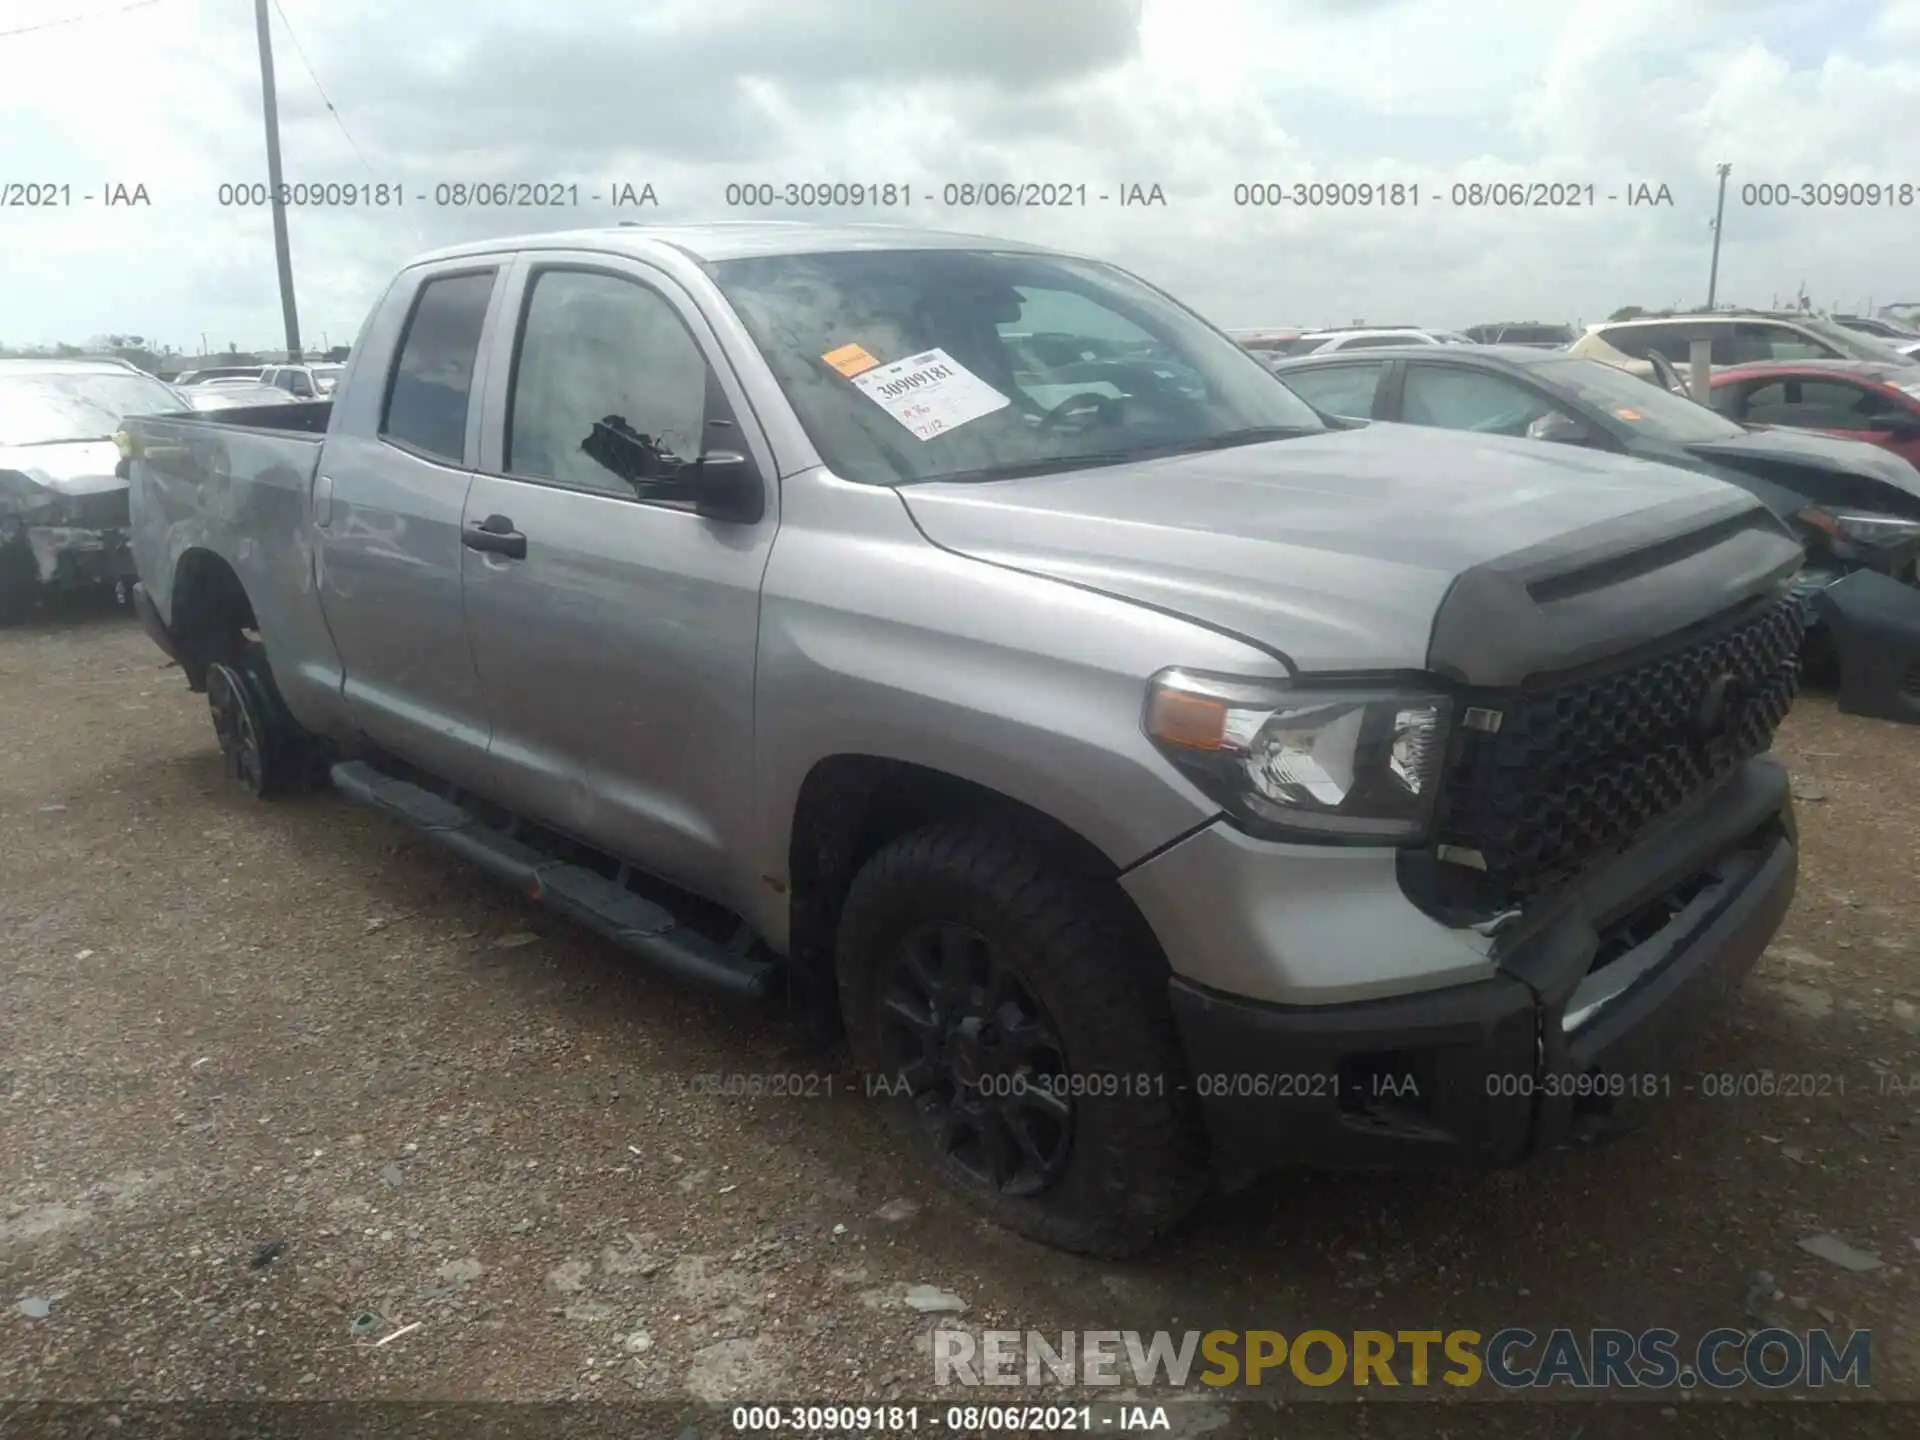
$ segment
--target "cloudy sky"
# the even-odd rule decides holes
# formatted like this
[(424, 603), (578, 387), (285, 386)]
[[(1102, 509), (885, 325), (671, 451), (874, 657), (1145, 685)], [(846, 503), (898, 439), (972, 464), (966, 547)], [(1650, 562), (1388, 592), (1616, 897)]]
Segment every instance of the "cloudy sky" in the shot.
[[(729, 183), (886, 182), (913, 186), (914, 205), (856, 215), (1037, 240), (1110, 258), (1169, 288), (1222, 324), (1469, 323), (1505, 319), (1597, 320), (1620, 304), (1697, 303), (1705, 294), (1718, 163), (1731, 163), (1720, 298), (1763, 306), (1800, 289), (1833, 308), (1920, 298), (1920, 0), (918, 0), (271, 0), (287, 181), (389, 183), (405, 195), (398, 207), (299, 208), (289, 220), (303, 339), (346, 343), (397, 263), (417, 250), (482, 235), (639, 219), (742, 218), (725, 204)], [(130, 331), (182, 347), (279, 344), (281, 329), (270, 220), (264, 208), (221, 205), (219, 187), (266, 178), (253, 0), (5, 0), (0, 12), (0, 182), (70, 185), (70, 206), (0, 208), (0, 342), (18, 345)], [(1411, 183), (1419, 204), (1367, 209), (1236, 206), (1236, 184)], [(1743, 186), (1831, 182), (1909, 185), (1905, 208), (1782, 208), (1743, 204)], [(1085, 185), (1088, 206), (1016, 211), (944, 205), (945, 186), (985, 180)], [(441, 186), (496, 180), (577, 184), (579, 206), (501, 211), (435, 204)], [(1457, 181), (1595, 186), (1591, 209), (1490, 209), (1450, 204)], [(618, 213), (590, 196), (651, 183), (659, 207)], [(1128, 184), (1162, 187), (1165, 208), (1099, 202)], [(81, 197), (144, 184), (151, 205), (112, 209)], [(1669, 188), (1672, 206), (1629, 208), (1624, 196), (1636, 185)]]

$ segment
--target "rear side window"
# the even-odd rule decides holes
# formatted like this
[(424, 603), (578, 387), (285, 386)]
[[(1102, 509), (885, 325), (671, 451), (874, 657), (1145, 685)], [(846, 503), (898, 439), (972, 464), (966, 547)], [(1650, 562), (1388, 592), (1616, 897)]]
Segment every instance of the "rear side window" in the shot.
[(422, 288), (404, 332), (380, 430), (381, 437), (417, 451), (456, 463), (463, 462), (468, 409), (476, 357), (496, 272), (488, 271), (432, 279)]
[(1346, 418), (1366, 419), (1371, 417), (1379, 380), (1385, 368), (1385, 361), (1360, 364), (1332, 366), (1320, 369), (1283, 372), (1279, 378), (1302, 399), (1323, 413)]
[(1839, 356), (1837, 351), (1814, 337), (1785, 326), (1757, 324), (1744, 324), (1738, 327), (1731, 363), (1746, 363), (1831, 358)]

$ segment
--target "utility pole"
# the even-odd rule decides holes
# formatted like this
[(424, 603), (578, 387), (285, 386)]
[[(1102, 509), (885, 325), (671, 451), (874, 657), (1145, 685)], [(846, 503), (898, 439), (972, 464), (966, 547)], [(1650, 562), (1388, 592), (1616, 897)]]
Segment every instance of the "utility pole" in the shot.
[(283, 194), (275, 83), (271, 48), (268, 0), (255, 0), (257, 30), (260, 55), (269, 185), (277, 262), (288, 358), (290, 363), (300, 363), (301, 349), (291, 267), (287, 220)]
[(1719, 188), (1716, 215), (1713, 225), (1713, 245), (1707, 305), (1709, 312), (1713, 309), (1717, 291), (1717, 278), (1727, 182), (1731, 167), (1728, 163), (1721, 163), (1716, 167), (1719, 178)]

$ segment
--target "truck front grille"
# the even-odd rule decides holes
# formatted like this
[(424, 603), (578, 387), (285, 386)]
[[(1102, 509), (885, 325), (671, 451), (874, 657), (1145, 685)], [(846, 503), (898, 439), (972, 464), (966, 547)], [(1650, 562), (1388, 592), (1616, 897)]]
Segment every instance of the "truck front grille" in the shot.
[(1798, 689), (1800, 649), (1806, 621), (1799, 598), (1789, 595), (1666, 651), (1588, 674), (1465, 699), (1464, 704), (1500, 714), (1497, 730), (1462, 728), (1442, 781), (1435, 836), (1454, 863), (1441, 866), (1449, 907), (1483, 911), (1506, 908), (1563, 882), (1597, 859), (1629, 844), (1652, 823), (1713, 786), (1746, 759), (1767, 750)]

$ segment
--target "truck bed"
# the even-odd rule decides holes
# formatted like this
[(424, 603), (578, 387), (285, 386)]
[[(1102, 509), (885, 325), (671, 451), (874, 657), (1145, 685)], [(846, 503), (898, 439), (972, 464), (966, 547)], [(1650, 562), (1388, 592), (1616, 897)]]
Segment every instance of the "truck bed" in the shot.
[(333, 403), (330, 399), (231, 408), (207, 413), (183, 412), (162, 417), (147, 417), (218, 427), (235, 427), (302, 435), (324, 435), (329, 427)]
[(163, 620), (172, 617), (172, 585), (187, 551), (205, 551), (230, 565), (254, 601), (263, 630), (283, 637), (300, 638), (319, 624), (308, 585), (291, 579), (310, 571), (308, 531), (312, 488), (319, 466), (332, 409), (331, 400), (220, 411), (128, 418), (131, 543), (136, 570)]

